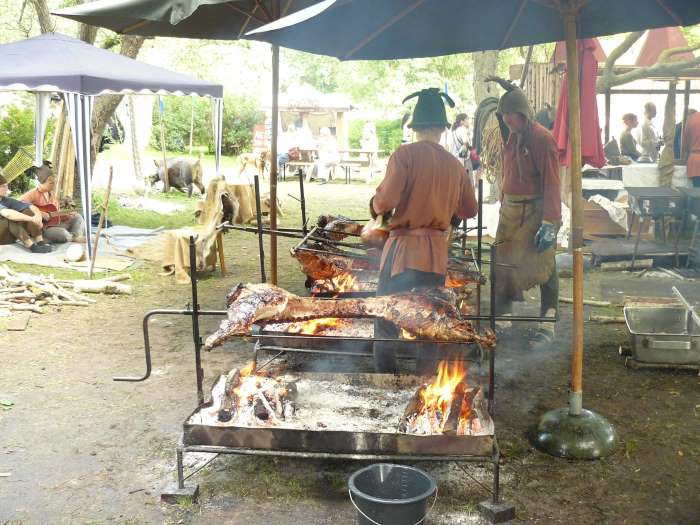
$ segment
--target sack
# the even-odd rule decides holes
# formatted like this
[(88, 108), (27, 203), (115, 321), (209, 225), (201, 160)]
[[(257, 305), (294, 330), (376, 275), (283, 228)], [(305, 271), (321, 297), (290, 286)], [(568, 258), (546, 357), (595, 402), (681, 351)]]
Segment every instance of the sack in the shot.
[(473, 147), (469, 149), (469, 157), (472, 165), (472, 169), (474, 170), (478, 170), (480, 168), (481, 164), (480, 157), (477, 152), (475, 147)]
[(289, 160), (292, 161), (300, 161), (301, 159), (301, 152), (299, 148), (298, 147), (294, 147), (289, 150), (288, 149)]

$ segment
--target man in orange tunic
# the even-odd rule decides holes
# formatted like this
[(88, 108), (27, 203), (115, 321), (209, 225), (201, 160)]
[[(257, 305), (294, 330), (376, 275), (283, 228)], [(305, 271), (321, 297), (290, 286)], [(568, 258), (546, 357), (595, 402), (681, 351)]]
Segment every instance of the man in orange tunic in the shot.
[[(555, 317), (558, 312), (558, 276), (555, 263), (556, 237), (561, 221), (559, 154), (556, 141), (548, 130), (534, 120), (534, 113), (524, 92), (515, 85), (497, 77), (489, 79), (499, 82), (506, 92), (500, 99), (497, 112), (503, 141), (502, 191), (496, 242), (496, 260), (509, 266), (498, 267), (496, 273), (496, 313), (503, 315), (511, 314), (513, 301), (523, 301), (523, 292), (536, 285), (540, 286), (540, 316)], [(534, 347), (547, 347), (553, 340), (554, 332), (552, 323), (541, 323), (532, 343)]]
[[(416, 134), (416, 142), (400, 146), (389, 159), (386, 174), (369, 205), (374, 217), (394, 211), (389, 224), (390, 235), (383, 249), (377, 296), (424, 288), (444, 287), (447, 270), (448, 254), (448, 230), (453, 217), (464, 219), (474, 217), (478, 209), (472, 184), (462, 164), (439, 144), (442, 133), (449, 125), (441, 96), (453, 107), (453, 101), (435, 87), (415, 93), (404, 100), (419, 96), (410, 126)], [(378, 372), (396, 372), (395, 348), (391, 343), (376, 342), (374, 346), (375, 367)], [(422, 344), (418, 349), (416, 371), (420, 374), (434, 373), (437, 362), (437, 344)], [(375, 324), (375, 337), (398, 338), (396, 326), (378, 319)]]
[(683, 133), (683, 140), (684, 150), (687, 160), (687, 174), (693, 187), (700, 187), (700, 112), (689, 113)]

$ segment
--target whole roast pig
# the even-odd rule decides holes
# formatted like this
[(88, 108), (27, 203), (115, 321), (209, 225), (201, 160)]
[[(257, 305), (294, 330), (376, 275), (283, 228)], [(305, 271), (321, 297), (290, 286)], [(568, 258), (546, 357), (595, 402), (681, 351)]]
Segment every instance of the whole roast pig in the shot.
[[(174, 158), (172, 159), (167, 159), (168, 173), (168, 179), (170, 187), (185, 192), (191, 197), (194, 185), (198, 188), (201, 194), (204, 195), (205, 189), (202, 180), (202, 175), (201, 158), (194, 162), (188, 159)], [(158, 181), (164, 182), (164, 172), (162, 160), (153, 160), (156, 166), (158, 171), (149, 177), (149, 181), (152, 187)]]

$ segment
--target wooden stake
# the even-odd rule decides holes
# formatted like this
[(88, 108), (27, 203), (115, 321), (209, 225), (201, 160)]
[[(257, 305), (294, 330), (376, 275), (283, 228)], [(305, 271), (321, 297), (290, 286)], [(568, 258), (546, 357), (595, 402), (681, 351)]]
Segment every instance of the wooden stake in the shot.
[(113, 166), (110, 166), (108, 182), (105, 199), (102, 205), (102, 209), (96, 233), (96, 236), (90, 263), (89, 278), (92, 280), (100, 236), (102, 230), (107, 216), (113, 176)]
[(163, 179), (164, 185), (164, 192), (168, 194), (170, 187), (169, 182), (167, 161), (166, 154), (165, 138), (164, 121), (164, 111), (165, 110), (161, 111), (161, 98), (159, 95), (158, 100), (159, 105), (160, 125), (160, 131), (161, 145), (163, 157), (163, 165), (164, 175)]
[(577, 49), (576, 12), (568, 12), (564, 16), (567, 56), (568, 102), (568, 136), (572, 154), (570, 168), (571, 172), (572, 194), (571, 226), (573, 257), (573, 309), (571, 383), (571, 396), (569, 411), (571, 415), (581, 415), (583, 356), (584, 319), (583, 296), (583, 216), (581, 158), (581, 140), (579, 74), (579, 63)]

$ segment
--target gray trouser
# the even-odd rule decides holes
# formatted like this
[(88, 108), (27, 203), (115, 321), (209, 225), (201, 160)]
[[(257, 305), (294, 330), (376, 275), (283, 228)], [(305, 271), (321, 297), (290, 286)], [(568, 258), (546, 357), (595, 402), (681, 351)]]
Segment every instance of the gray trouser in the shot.
[[(41, 237), (42, 233), (42, 228), (31, 222), (14, 221), (0, 216), (0, 239), (5, 239), (9, 242), (14, 242), (14, 240), (19, 240), (26, 244), (28, 241), (32, 241), (33, 238)], [(27, 208), (21, 212), (25, 215), (32, 216), (35, 214), (31, 209)]]
[[(394, 257), (394, 247), (392, 247), (386, 259), (380, 275), (376, 295), (379, 296), (408, 291), (412, 289), (431, 288), (444, 286), (446, 276), (439, 274), (411, 269), (407, 269), (392, 277), (391, 272)], [(396, 344), (389, 342), (374, 342), (373, 349), (376, 373), (397, 373), (396, 352)], [(434, 373), (437, 365), (438, 355), (438, 345), (433, 343), (416, 343), (416, 374), (423, 375)], [(399, 338), (399, 329), (392, 323), (383, 319), (376, 319), (374, 326), (374, 336), (384, 338)]]
[(82, 216), (76, 213), (71, 219), (62, 222), (56, 226), (47, 227), (44, 232), (44, 235), (47, 241), (54, 243), (62, 243), (71, 242), (75, 236), (85, 236), (85, 224)]

